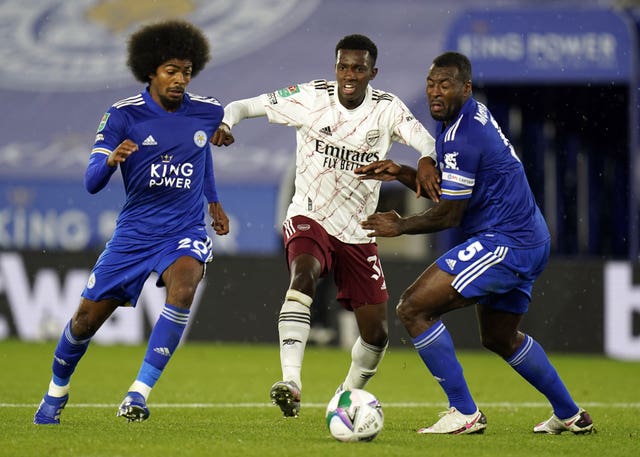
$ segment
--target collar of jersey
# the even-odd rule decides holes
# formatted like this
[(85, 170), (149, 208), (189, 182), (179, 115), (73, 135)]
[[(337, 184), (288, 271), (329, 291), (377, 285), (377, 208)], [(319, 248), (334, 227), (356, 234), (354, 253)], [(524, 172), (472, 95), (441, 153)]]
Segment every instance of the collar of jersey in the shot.
[(186, 92), (183, 96), (183, 102), (178, 110), (174, 112), (169, 112), (159, 105), (156, 102), (152, 97), (149, 92), (148, 86), (142, 94), (143, 99), (151, 111), (160, 115), (174, 115), (180, 113), (186, 109), (186, 106), (189, 100), (188, 94)]

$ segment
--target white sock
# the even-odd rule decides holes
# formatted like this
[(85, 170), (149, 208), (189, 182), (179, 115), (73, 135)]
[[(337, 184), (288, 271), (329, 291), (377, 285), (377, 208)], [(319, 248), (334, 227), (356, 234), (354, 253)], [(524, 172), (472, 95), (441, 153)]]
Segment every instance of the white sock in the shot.
[(137, 392), (139, 393), (144, 397), (145, 401), (147, 401), (149, 396), (152, 389), (152, 388), (144, 383), (137, 380), (133, 382), (129, 388), (129, 391)]
[(293, 381), (302, 389), (301, 376), (301, 370), (304, 353), (310, 330), (310, 307), (313, 299), (307, 295), (293, 289), (289, 289), (279, 315), (278, 327), (280, 348), (280, 357), (283, 379), (285, 381)]
[(359, 336), (352, 348), (351, 354), (352, 358), (352, 362), (348, 373), (343, 385), (344, 390), (355, 389), (363, 389), (376, 372), (377, 368), (385, 353), (388, 344), (383, 347), (379, 347), (371, 345), (363, 341)]
[(55, 384), (53, 380), (51, 380), (49, 386), (47, 394), (52, 397), (62, 397), (68, 394), (68, 393), (70, 389), (70, 384), (66, 384), (65, 386), (59, 386)]

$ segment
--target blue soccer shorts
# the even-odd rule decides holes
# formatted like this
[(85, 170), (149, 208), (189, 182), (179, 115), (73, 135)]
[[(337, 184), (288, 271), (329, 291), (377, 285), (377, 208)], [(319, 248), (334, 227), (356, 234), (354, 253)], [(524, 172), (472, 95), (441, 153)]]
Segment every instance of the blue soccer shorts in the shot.
[(507, 245), (504, 238), (488, 237), (472, 237), (447, 252), (436, 260), (437, 266), (442, 270), (455, 276), (451, 284), (453, 288), (466, 298), (478, 297), (478, 302), (493, 309), (519, 314), (526, 314), (530, 302), (533, 285), (546, 266), (550, 251), (550, 242), (530, 248), (515, 247)]
[(206, 265), (212, 258), (212, 241), (203, 230), (194, 229), (176, 236), (166, 238), (147, 243), (126, 243), (115, 239), (109, 242), (97, 261), (91, 273), (88, 281), (82, 293), (82, 297), (94, 301), (106, 299), (117, 299), (122, 301), (124, 305), (135, 306), (144, 284), (152, 272), (156, 272), (158, 276), (157, 287), (163, 287), (162, 275), (165, 270), (180, 257), (187, 256), (192, 257)]

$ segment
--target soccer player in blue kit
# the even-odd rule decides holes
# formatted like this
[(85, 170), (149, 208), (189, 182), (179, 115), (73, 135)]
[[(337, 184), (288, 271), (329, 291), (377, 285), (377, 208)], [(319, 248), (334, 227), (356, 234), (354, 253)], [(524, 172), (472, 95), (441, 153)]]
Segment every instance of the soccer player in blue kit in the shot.
[(119, 306), (135, 306), (144, 283), (153, 271), (158, 274), (157, 287), (166, 287), (166, 303), (152, 331), (144, 359), (136, 379), (130, 387), (116, 414), (130, 421), (142, 421), (149, 417), (147, 398), (178, 345), (189, 318), (190, 309), (198, 284), (204, 276), (206, 263), (212, 259), (212, 244), (206, 230), (204, 204), (206, 198), (214, 230), (219, 236), (229, 233), (229, 221), (217, 197), (209, 139), (217, 129), (223, 117), (223, 109), (216, 99), (186, 92), (187, 85), (204, 67), (210, 58), (208, 41), (201, 30), (184, 21), (167, 21), (143, 27), (132, 35), (128, 44), (128, 65), (136, 79), (148, 85), (142, 93), (117, 102), (104, 115), (100, 123), (85, 175), (85, 186), (92, 195), (104, 188), (118, 167), (122, 174), (127, 199), (119, 215), (113, 235), (95, 264), (82, 294), (79, 306), (63, 332), (54, 353), (51, 383), (34, 417), (34, 424), (59, 424), (62, 410), (68, 401), (70, 378), (96, 332)]
[[(593, 431), (592, 419), (585, 410), (577, 406), (542, 348), (531, 336), (518, 330), (530, 302), (533, 284), (546, 265), (550, 251), (550, 235), (545, 221), (533, 197), (522, 165), (510, 143), (487, 108), (472, 97), (471, 64), (467, 57), (457, 52), (447, 52), (434, 59), (427, 78), (427, 97), (432, 117), (437, 121), (436, 151), (441, 173), (441, 196), (435, 205), (422, 214), (402, 218), (394, 211), (373, 214), (361, 223), (371, 236), (393, 237), (403, 234), (429, 233), (460, 226), (468, 239), (439, 257), (403, 293), (397, 308), (397, 315), (407, 330), (420, 357), (448, 396), (449, 408), (434, 425), (417, 430), (426, 434), (463, 434), (483, 432), (487, 424), (486, 417), (478, 408), (471, 395), (455, 352), (451, 336), (440, 318), (449, 311), (476, 304), (482, 344), (503, 358), (510, 366), (548, 399), (553, 409), (552, 417), (532, 429), (537, 433), (559, 434), (565, 431), (581, 434)], [(386, 160), (368, 165), (356, 171), (363, 179), (398, 180), (409, 187), (415, 186), (415, 169)]]

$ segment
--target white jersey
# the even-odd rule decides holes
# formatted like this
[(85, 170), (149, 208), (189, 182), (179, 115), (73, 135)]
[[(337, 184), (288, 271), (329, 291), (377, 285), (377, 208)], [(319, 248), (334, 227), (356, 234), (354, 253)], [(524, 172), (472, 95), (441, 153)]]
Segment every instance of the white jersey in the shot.
[(292, 86), (259, 96), (266, 110), (269, 122), (296, 127), (297, 146), (295, 192), (287, 212), (287, 219), (296, 215), (306, 216), (320, 223), (329, 234), (346, 243), (355, 244), (374, 242), (360, 226), (360, 222), (377, 209), (381, 182), (374, 180), (360, 180), (353, 170), (378, 160), (384, 160), (394, 141), (413, 147), (423, 156), (429, 156), (436, 160), (434, 139), (400, 99), (392, 94), (368, 87), (364, 102), (352, 111), (346, 108), (339, 102), (336, 81), (316, 80), (311, 82)]

